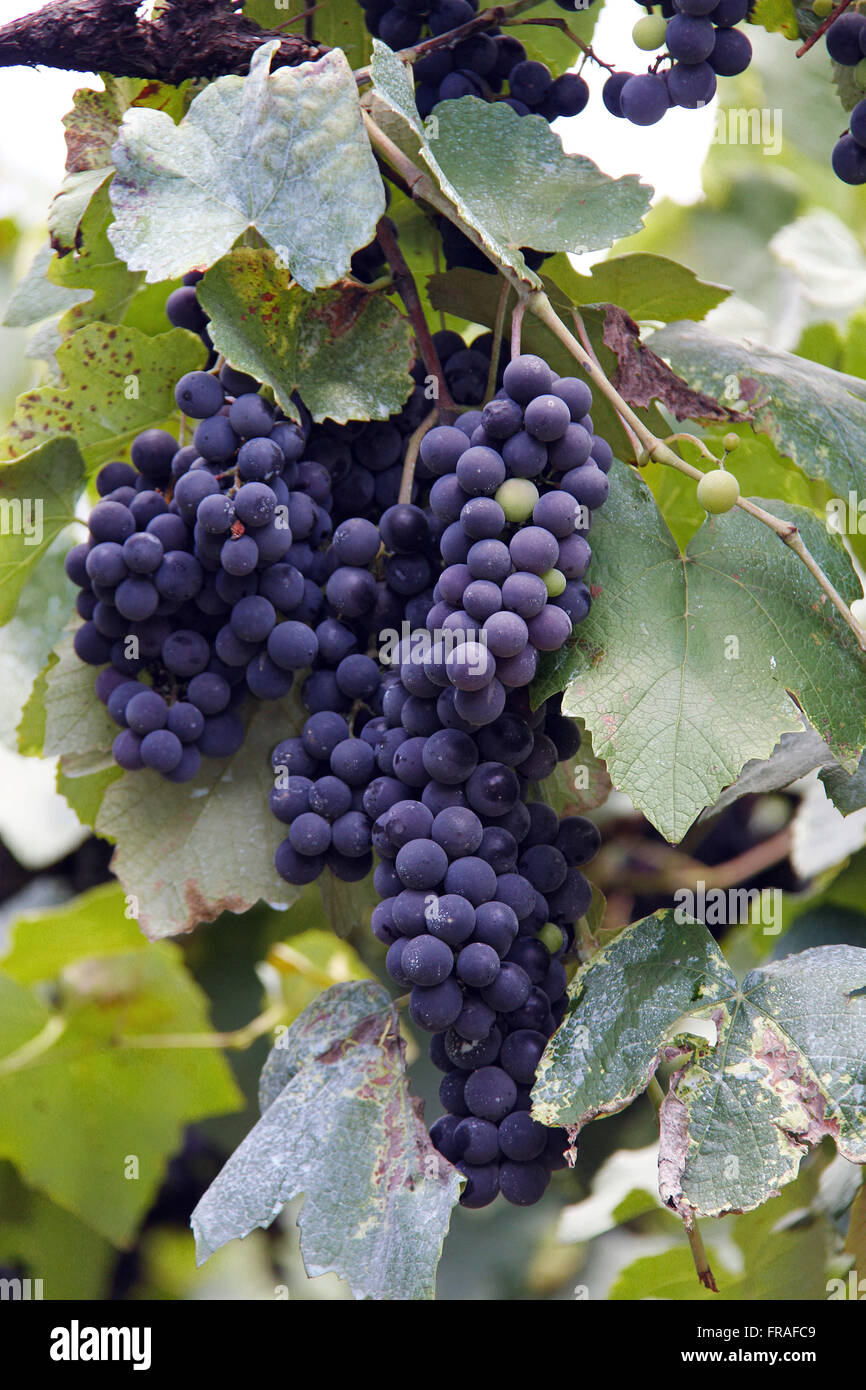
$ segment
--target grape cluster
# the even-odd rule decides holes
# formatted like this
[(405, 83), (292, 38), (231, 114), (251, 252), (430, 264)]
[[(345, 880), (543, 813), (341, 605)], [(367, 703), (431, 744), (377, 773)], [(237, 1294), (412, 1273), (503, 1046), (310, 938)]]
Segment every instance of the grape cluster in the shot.
[[(349, 882), (366, 876), (376, 855), (373, 933), (387, 948), (386, 969), (410, 995), (410, 1014), (417, 1025), (432, 1034), (431, 1056), (445, 1074), (439, 1091), (446, 1113), (431, 1129), (434, 1144), (466, 1175), (463, 1205), (483, 1207), (500, 1192), (514, 1204), (530, 1204), (541, 1196), (565, 1146), (562, 1131), (549, 1132), (529, 1116), (529, 1095), (539, 1057), (565, 1010), (565, 953), (573, 946), (575, 921), (588, 909), (592, 890), (579, 868), (595, 854), (599, 832), (582, 817), (559, 818), (532, 790), (579, 749), (579, 735), (554, 698), (532, 710), (528, 694), (539, 651), (557, 649), (589, 610), (587, 534), (593, 511), (607, 497), (611, 450), (593, 431), (590, 390), (577, 378), (558, 378), (540, 358), (525, 354), (504, 366), (501, 389), (482, 410), (466, 410), (453, 426), (434, 426), (421, 441), (413, 503), (391, 505), (378, 523), (358, 515), (340, 521), (323, 556), (323, 618), (305, 640), (311, 673), (300, 692), (310, 714), (299, 734), (276, 745), (271, 808), (289, 830), (274, 859), (278, 872), (293, 885), (308, 884), (327, 868)], [(467, 349), (457, 335), (438, 334), (437, 347), (444, 361), (477, 378), (478, 400), (489, 372), (489, 351)], [(383, 613), (399, 636), (384, 669), (369, 651), (383, 637)], [(369, 426), (349, 430), (353, 444)]]
[[(831, 159), (833, 170), (839, 179), (850, 185), (866, 184), (866, 97), (856, 104), (851, 113), (848, 132), (839, 139), (833, 150)], [(866, 79), (866, 16), (856, 11), (849, 11), (839, 16), (827, 31), (826, 42), (830, 56), (837, 64), (859, 70), (856, 80)]]
[[(76, 609), (83, 620), (74, 637), (75, 652), (86, 663), (105, 667), (96, 678), (96, 692), (121, 730), (112, 744), (115, 761), (127, 771), (151, 768), (178, 783), (194, 777), (203, 757), (231, 757), (243, 743), (244, 727), (238, 709), (246, 696), (276, 700), (288, 694), (296, 670), (309, 665), (303, 635), (322, 595), (310, 574), (317, 549), (330, 533), (330, 475), (320, 463), (304, 458), (310, 422), (292, 423), (264, 399), (255, 380), (224, 365), (219, 373), (198, 370), (182, 377), (174, 390), (178, 407), (195, 425), (192, 443), (181, 447), (168, 431), (148, 429), (131, 446), (131, 464), (116, 461), (103, 467), (97, 477), (98, 502), (88, 519), (89, 539), (67, 553), (66, 572), (80, 588)], [(207, 334), (192, 282), (173, 293), (166, 306), (171, 321)]]
[(636, 23), (633, 34), (637, 46), (648, 51), (665, 50), (672, 61), (670, 68), (654, 68), (643, 74), (613, 73), (603, 87), (603, 102), (611, 114), (639, 126), (655, 125), (672, 106), (695, 109), (706, 105), (715, 95), (718, 76), (734, 76), (746, 70), (750, 63), (752, 51), (749, 39), (737, 26), (749, 15), (751, 0), (669, 0), (664, 0), (660, 15), (650, 14)]
[[(470, 95), (487, 101), (501, 99), (520, 115), (538, 114), (549, 121), (579, 114), (588, 103), (589, 89), (583, 78), (571, 72), (554, 79), (546, 64), (528, 59), (524, 46), (517, 39), (496, 28), (473, 33), (418, 57), (414, 64), (416, 105), (423, 119), (441, 102)], [(394, 50), (412, 47), (426, 37), (443, 35), (473, 19), (478, 7), (478, 0), (373, 0), (361, 0), (368, 30)], [(575, 9), (575, 4), (558, 1), (563, 9)]]
[(449, 691), (457, 717), (472, 725), (485, 724), (502, 712), (508, 690), (528, 685), (535, 676), (539, 652), (558, 650), (589, 611), (591, 594), (583, 581), (592, 555), (586, 538), (594, 510), (607, 500), (612, 453), (605, 441), (593, 433), (590, 389), (578, 378), (557, 378), (540, 358), (525, 353), (505, 367), (502, 390), (481, 411), (464, 414), (455, 426), (436, 426), (421, 442), (421, 458), (436, 478), (430, 493), (430, 508), (445, 525), (439, 544), (444, 567), (434, 591), (435, 601), (426, 623), (433, 635), (423, 664), (428, 679)]

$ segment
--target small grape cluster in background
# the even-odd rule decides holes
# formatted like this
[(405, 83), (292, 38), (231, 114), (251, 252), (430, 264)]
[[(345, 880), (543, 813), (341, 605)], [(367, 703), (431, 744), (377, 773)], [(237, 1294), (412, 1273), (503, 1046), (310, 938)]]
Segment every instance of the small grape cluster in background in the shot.
[[(866, 97), (855, 105), (850, 115), (848, 132), (843, 134), (833, 149), (831, 161), (834, 172), (840, 180), (851, 185), (866, 184)], [(827, 31), (826, 42), (830, 57), (841, 66), (854, 69), (856, 82), (861, 76), (866, 82), (866, 16), (858, 12), (848, 11), (839, 16)]]
[[(485, 101), (500, 98), (520, 115), (535, 113), (550, 121), (579, 114), (586, 105), (590, 91), (583, 78), (570, 72), (554, 79), (546, 64), (530, 59), (519, 40), (495, 27), (457, 40), (454, 44), (418, 57), (415, 63), (416, 101), (420, 115), (425, 119), (440, 102), (472, 95)], [(472, 20), (478, 9), (478, 0), (361, 0), (368, 31), (394, 50), (410, 48), (428, 38), (445, 34)], [(561, 3), (562, 9), (575, 9), (573, 4)]]
[(650, 13), (635, 24), (633, 35), (636, 45), (644, 51), (665, 50), (672, 62), (668, 68), (655, 67), (645, 74), (612, 73), (603, 87), (603, 102), (611, 114), (640, 126), (654, 125), (673, 107), (696, 109), (706, 105), (715, 95), (718, 76), (736, 76), (747, 69), (753, 52), (748, 37), (736, 26), (747, 18), (752, 0), (668, 0), (664, 0), (659, 13)]

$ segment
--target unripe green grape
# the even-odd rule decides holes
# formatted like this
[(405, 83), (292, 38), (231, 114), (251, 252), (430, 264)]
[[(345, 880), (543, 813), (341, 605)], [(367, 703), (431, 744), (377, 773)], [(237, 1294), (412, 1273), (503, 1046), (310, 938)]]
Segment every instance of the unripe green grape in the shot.
[(632, 32), (633, 41), (638, 48), (644, 51), (654, 51), (664, 45), (667, 25), (665, 19), (660, 15), (647, 15), (636, 22)]
[(527, 479), (512, 478), (500, 485), (495, 494), (495, 499), (502, 508), (508, 522), (518, 524), (523, 522), (529, 518), (539, 498), (539, 491), (532, 482)]
[(564, 592), (566, 584), (566, 580), (564, 574), (556, 568), (552, 568), (541, 576), (547, 588), (549, 597), (556, 598)]
[(851, 602), (850, 609), (852, 615), (861, 626), (866, 627), (866, 597), (862, 597)]
[(697, 500), (709, 513), (718, 514), (729, 511), (735, 504), (739, 497), (739, 486), (735, 477), (726, 470), (718, 469), (702, 475), (697, 487)]
[(826, 18), (832, 11), (835, 7), (835, 0), (813, 0), (812, 8), (815, 15), (821, 19)]
[(724, 436), (722, 443), (724, 448), (728, 452), (733, 452), (739, 445), (741, 441), (738, 435), (734, 433), (729, 433)]
[(563, 937), (561, 929), (552, 922), (547, 922), (536, 934), (536, 938), (547, 948), (551, 955), (556, 955), (563, 947)]

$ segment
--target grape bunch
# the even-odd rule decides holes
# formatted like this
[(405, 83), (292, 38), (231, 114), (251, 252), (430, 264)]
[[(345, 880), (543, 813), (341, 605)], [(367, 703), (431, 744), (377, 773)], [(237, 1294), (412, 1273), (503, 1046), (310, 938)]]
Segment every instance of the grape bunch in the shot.
[[(850, 10), (839, 16), (827, 31), (826, 42), (830, 57), (838, 64), (855, 70), (855, 80), (861, 88), (866, 80), (866, 16), (859, 12)], [(831, 162), (835, 175), (846, 184), (855, 185), (866, 183), (866, 97), (857, 103), (851, 112), (848, 131), (839, 139), (832, 152)]]
[[(424, 119), (443, 101), (471, 96), (487, 101), (501, 99), (521, 116), (535, 112), (549, 121), (579, 114), (587, 104), (590, 90), (582, 77), (571, 72), (554, 79), (546, 64), (527, 58), (526, 49), (517, 39), (495, 27), (456, 39), (452, 44), (419, 56), (414, 63), (416, 105)], [(478, 0), (373, 0), (361, 0), (368, 31), (395, 50), (412, 47), (424, 39), (443, 35), (473, 19), (478, 7)], [(559, 1), (561, 8), (573, 10), (576, 4)]]
[(695, 109), (706, 105), (715, 95), (718, 76), (735, 76), (748, 69), (752, 52), (750, 40), (737, 26), (749, 15), (752, 0), (668, 0), (664, 0), (659, 14), (651, 13), (637, 22), (632, 33), (638, 47), (646, 51), (664, 50), (672, 63), (664, 69), (655, 66), (644, 74), (612, 73), (603, 87), (603, 101), (610, 114), (639, 126), (655, 125), (672, 106)]
[(457, 717), (472, 726), (488, 723), (503, 711), (508, 690), (527, 686), (535, 676), (539, 652), (559, 650), (590, 609), (590, 592), (583, 581), (592, 555), (586, 535), (592, 524), (592, 512), (608, 498), (611, 449), (593, 431), (590, 388), (578, 378), (557, 378), (541, 358), (524, 353), (505, 367), (502, 390), (479, 412), (467, 412), (455, 426), (436, 426), (421, 441), (421, 458), (436, 478), (429, 495), (432, 512), (446, 525), (439, 543), (443, 564), (426, 624), (432, 635), (424, 663), (425, 678), (444, 689)]
[[(348, 882), (367, 876), (375, 853), (373, 933), (387, 948), (387, 973), (410, 994), (410, 1017), (432, 1036), (431, 1055), (444, 1074), (439, 1094), (446, 1112), (432, 1127), (433, 1142), (467, 1177), (462, 1203), (481, 1208), (501, 1193), (519, 1206), (539, 1200), (564, 1152), (564, 1135), (538, 1125), (527, 1112), (535, 1067), (565, 1008), (565, 955), (574, 945), (574, 924), (588, 909), (592, 891), (580, 869), (598, 849), (598, 830), (583, 817), (560, 818), (533, 790), (580, 747), (577, 730), (552, 698), (533, 710), (528, 693), (539, 651), (558, 649), (590, 608), (587, 573), (592, 510), (607, 497), (611, 450), (593, 430), (590, 389), (578, 378), (558, 378), (542, 360), (527, 353), (504, 366), (501, 389), (483, 409), (465, 411), (453, 426), (435, 426), (422, 439), (412, 503), (391, 505), (376, 524), (361, 515), (340, 520), (323, 555), (322, 619), (306, 639), (310, 674), (300, 691), (309, 714), (300, 732), (275, 747), (271, 809), (288, 830), (274, 858), (277, 870), (290, 884), (306, 885), (327, 869)], [(400, 634), (387, 665), (370, 654), (383, 638), (382, 613)], [(474, 350), (437, 334), (445, 364)], [(478, 349), (478, 381), (488, 379), (489, 355)]]
[[(96, 693), (120, 729), (112, 747), (116, 762), (127, 771), (149, 767), (177, 783), (194, 777), (203, 757), (225, 758), (237, 752), (245, 735), (239, 708), (247, 695), (272, 701), (288, 694), (296, 670), (307, 665), (305, 644), (297, 645), (322, 596), (310, 573), (319, 545), (331, 534), (329, 473), (320, 463), (304, 458), (310, 419), (292, 423), (259, 394), (259, 382), (224, 365), (219, 372), (195, 370), (180, 379), (174, 392), (179, 409), (195, 424), (192, 443), (181, 447), (168, 431), (150, 429), (133, 440), (130, 463), (111, 462), (97, 476), (98, 501), (88, 519), (89, 538), (66, 555), (67, 574), (80, 588), (76, 608), (83, 621), (73, 637), (76, 654), (86, 663), (104, 667), (96, 679)], [(166, 305), (171, 321), (206, 332), (191, 283), (174, 292)]]

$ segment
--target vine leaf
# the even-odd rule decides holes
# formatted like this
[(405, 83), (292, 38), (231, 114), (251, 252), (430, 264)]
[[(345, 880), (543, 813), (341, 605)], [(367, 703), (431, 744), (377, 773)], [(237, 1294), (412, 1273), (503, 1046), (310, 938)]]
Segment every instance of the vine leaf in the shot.
[(121, 774), (112, 763), (110, 750), (116, 727), (93, 694), (93, 670), (79, 663), (67, 632), (44, 681), (45, 732), (43, 750), (47, 756), (61, 755), (62, 790), (81, 820), (116, 845), (111, 868), (137, 906), (139, 926), (153, 940), (191, 930), (199, 922), (211, 920), (225, 910), (242, 912), (262, 897), (275, 906), (288, 906), (298, 895), (276, 873), (272, 860), (283, 830), (268, 812), (268, 794), (273, 784), (269, 758), (274, 743), (298, 724), (292, 698), (259, 707), (250, 715), (245, 742), (234, 758), (203, 761), (199, 774), (188, 783), (173, 785), (148, 770)]
[(65, 178), (49, 209), (48, 224), (52, 245), (61, 257), (76, 249), (82, 220), (92, 199), (114, 171), (111, 153), (125, 111), (134, 104), (166, 111), (173, 119), (179, 120), (184, 112), (195, 84), (187, 82), (175, 87), (151, 80), (118, 79), (106, 74), (104, 91), (82, 88), (74, 93), (72, 110), (63, 118), (67, 151)]
[(570, 988), (568, 1012), (541, 1059), (533, 1094), (533, 1113), (541, 1122), (581, 1129), (590, 1119), (623, 1110), (645, 1087), (662, 1059), (685, 1058), (672, 1079), (660, 1112), (659, 1185), (662, 1200), (688, 1222), (694, 1214), (716, 1216), (757, 1207), (796, 1177), (803, 1154), (828, 1134), (849, 1161), (866, 1164), (866, 1134), (861, 1123), (866, 1096), (866, 949), (828, 945), (794, 954), (749, 972), (740, 989), (716, 943), (702, 923), (680, 923), (669, 908), (630, 926), (579, 970)]
[(110, 190), (116, 216), (110, 235), (117, 252), (133, 270), (145, 270), (148, 282), (171, 278), (218, 260), (247, 229), (255, 229), (281, 256), (300, 285), (309, 291), (330, 284), (348, 272), (352, 253), (371, 240), (385, 205), (382, 184), (362, 123), (355, 79), (342, 52), (333, 50), (317, 61), (269, 72), (271, 57), (280, 44), (274, 39), (255, 51), (247, 77), (226, 76), (213, 81), (195, 98), (179, 126), (164, 112), (136, 108), (126, 113), (113, 153), (117, 171)]
[(432, 1147), (417, 1104), (409, 1095), (405, 1069), (405, 1050), (391, 998), (377, 983), (338, 984), (320, 994), (280, 1039), (265, 1065), (260, 1084), (261, 1119), (225, 1165), (192, 1214), (199, 1264), (231, 1239), (244, 1237), (257, 1227), (269, 1227), (286, 1203), (303, 1192), (306, 1198), (298, 1221), (304, 1264), (310, 1277), (332, 1271), (348, 1281), (356, 1298), (412, 1300), (433, 1298), (436, 1265), (459, 1189), (459, 1175)]
[(2, 321), (4, 327), (27, 327), (37, 324), (62, 313), (75, 304), (90, 299), (92, 291), (85, 289), (64, 288), (49, 278), (48, 272), (55, 257), (50, 244), (46, 242), (35, 255), (24, 277), (19, 281), (9, 299)]
[[(594, 520), (592, 582), (597, 601), (567, 646), (543, 660), (532, 693), (534, 702), (564, 688), (563, 711), (583, 717), (615, 786), (626, 792), (665, 837), (678, 842), (701, 810), (714, 803), (748, 760), (768, 758), (783, 733), (802, 729), (801, 717), (789, 693), (844, 767), (853, 770), (863, 746), (866, 711), (866, 664), (851, 634), (792, 552), (740, 509), (705, 522), (683, 554), (671, 536), (648, 489), (635, 471), (614, 463), (610, 499)], [(804, 509), (769, 501), (770, 510), (797, 523), (813, 555), (849, 603), (861, 590), (841, 543)]]
[(647, 407), (654, 401), (660, 401), (679, 421), (687, 419), (737, 422), (743, 419), (742, 414), (720, 405), (709, 395), (689, 388), (652, 349), (642, 342), (639, 327), (625, 311), (611, 304), (601, 306), (604, 314), (603, 342), (614, 354), (618, 364), (612, 383), (627, 402), (635, 407)]
[(6, 436), (0, 445), (0, 459), (15, 459), (53, 436), (74, 437), (89, 468), (94, 469), (126, 447), (139, 432), (152, 427), (164, 427), (177, 417), (173, 386), (182, 374), (203, 367), (207, 353), (201, 339), (181, 328), (152, 337), (132, 327), (95, 322), (84, 326), (58, 348), (56, 358), (63, 379), (59, 383), (41, 386), (19, 396)]
[[(215, 345), (233, 365), (271, 386), (282, 409), (293, 416), (298, 414), (291, 394), (298, 390), (315, 420), (383, 419), (401, 410), (413, 386), (409, 371), (415, 355), (411, 327), (382, 295), (372, 294), (347, 283), (313, 294), (291, 284), (288, 273), (269, 248), (237, 248), (211, 268), (198, 286), (198, 297), (211, 320), (208, 330)], [(369, 351), (371, 341), (376, 343), (375, 354)]]
[(866, 441), (866, 381), (788, 353), (755, 345), (747, 346), (718, 337), (702, 326), (684, 322), (668, 326), (650, 337), (651, 348), (670, 362), (676, 372), (697, 389), (736, 409), (743, 403), (749, 410), (754, 430), (769, 436), (779, 453), (791, 459), (808, 478), (824, 480), (847, 505), (849, 490), (862, 497), (866, 483), (863, 448)]
[(824, 766), (819, 774), (828, 796), (843, 815), (847, 816), (858, 810), (866, 807), (866, 755), (864, 755), (854, 772), (850, 774), (836, 765)]
[(116, 255), (106, 234), (113, 218), (108, 186), (104, 183), (92, 197), (79, 225), (74, 253), (53, 259), (47, 270), (47, 279), (73, 293), (84, 287), (89, 293), (68, 309), (59, 325), (59, 330), (64, 337), (89, 322), (102, 320), (112, 323), (122, 319), (142, 281), (142, 275), (132, 273)]
[[(225, 1058), (216, 1049), (135, 1048), (135, 1035), (209, 1032), (206, 997), (188, 973), (179, 948), (170, 943), (148, 946), (128, 915), (122, 889), (115, 884), (100, 886), (65, 906), (21, 920), (14, 928), (10, 952), (0, 966), (0, 1154), (13, 1162), (25, 1180), (117, 1245), (128, 1243), (159, 1190), (168, 1160), (180, 1148), (184, 1126), (195, 1120), (239, 1109), (243, 1103)], [(13, 1056), (50, 1025), (58, 1035), (24, 1061)], [(129, 1155), (138, 1158), (137, 1180), (130, 1180)], [(45, 1004), (47, 985), (55, 1006)]]
[(505, 262), (525, 280), (540, 286), (540, 279), (528, 269), (519, 248), (527, 245), (538, 250), (581, 252), (606, 248), (618, 239), (640, 229), (652, 191), (631, 175), (613, 181), (588, 159), (564, 154), (559, 137), (540, 116), (521, 117), (503, 102), (489, 103), (470, 97), (440, 104), (435, 113), (435, 139), (429, 138), (415, 105), (411, 76), (403, 62), (377, 39), (373, 45), (372, 69), (375, 95), (397, 115), (443, 192), (456, 206), (462, 218), (477, 232), (494, 257)]
[(726, 287), (705, 281), (689, 268), (660, 255), (643, 253), (629, 253), (607, 259), (593, 266), (587, 275), (575, 271), (565, 255), (559, 255), (545, 264), (545, 284), (553, 305), (569, 314), (575, 305), (615, 304), (635, 320), (666, 323), (678, 319), (700, 320), (712, 309), (729, 297), (731, 291)]
[(84, 464), (76, 442), (69, 438), (48, 440), (21, 457), (16, 462), (0, 465), (0, 515), (2, 519), (3, 545), (0, 551), (0, 624), (8, 622), (15, 612), (23, 588), (54, 539), (68, 526), (74, 515), (75, 499), (84, 477)]

